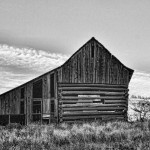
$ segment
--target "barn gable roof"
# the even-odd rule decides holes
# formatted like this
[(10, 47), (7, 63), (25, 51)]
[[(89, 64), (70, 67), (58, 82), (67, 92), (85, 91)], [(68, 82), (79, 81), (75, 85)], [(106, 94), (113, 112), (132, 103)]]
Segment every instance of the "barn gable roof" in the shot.
[(104, 47), (97, 39), (94, 38), (96, 37), (93, 37), (89, 40), (75, 52), (64, 64), (59, 67), (62, 67), (64, 65), (73, 57), (84, 47), (85, 47), (85, 45), (89, 44), (87, 43), (96, 42), (98, 44), (99, 44), (100, 47), (106, 51), (115, 59), (124, 67), (129, 71), (129, 77), (130, 75), (129, 81), (130, 81), (132, 76), (134, 72), (134, 70), (125, 66), (122, 62), (113, 55), (111, 54), (109, 50)]
[(122, 66), (126, 68), (129, 72), (129, 77), (130, 75), (129, 80), (129, 82), (133, 74), (134, 70), (131, 69), (127, 67), (122, 63), (113, 55), (97, 40), (93, 37), (89, 40), (75, 52), (67, 61), (64, 62), (66, 63), (64, 63), (60, 66), (49, 71), (31, 80), (25, 83), (10, 90), (4, 93), (0, 94), (0, 96), (5, 94), (20, 87), (22, 87), (26, 84), (30, 82), (33, 82), (39, 78), (52, 72), (55, 71), (60, 68), (64, 65), (73, 57), (84, 47), (89, 43), (94, 42), (96, 42), (100, 47), (106, 51), (111, 54), (112, 58), (113, 57), (118, 61), (119, 61), (120, 64), (122, 64)]
[(116, 59), (117, 59), (117, 61), (125, 67), (129, 72), (129, 77), (130, 75), (129, 81), (130, 81), (132, 76), (134, 72), (134, 70), (125, 66), (122, 62), (109, 52), (101, 43), (93, 37), (92, 36), (92, 40), (95, 40), (98, 44), (99, 42), (99, 46), (100, 44), (103, 48), (104, 49), (110, 53), (112, 56), (113, 57)]

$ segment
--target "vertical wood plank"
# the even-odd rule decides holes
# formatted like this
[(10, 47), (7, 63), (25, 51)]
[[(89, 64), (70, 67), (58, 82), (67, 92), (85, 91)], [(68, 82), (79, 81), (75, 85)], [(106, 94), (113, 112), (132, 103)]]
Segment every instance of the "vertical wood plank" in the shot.
[(96, 45), (96, 50), (97, 48), (96, 53), (97, 51), (96, 56), (96, 83), (99, 83), (99, 47), (97, 43)]
[(0, 116), (2, 113), (2, 96), (0, 96)]
[(4, 96), (2, 96), (2, 104), (1, 102), (2, 108), (2, 114), (4, 114)]
[[(51, 104), (50, 99), (50, 74), (51, 73), (47, 74), (47, 87), (48, 93), (47, 91), (48, 96), (47, 94), (48, 101), (48, 105), (47, 103), (48, 107), (48, 114), (50, 115), (50, 108)], [(61, 77), (60, 70), (61, 72), (60, 68), (58, 71), (59, 73), (59, 77)], [(49, 118), (49, 124), (50, 122), (50, 117)]]
[(82, 70), (83, 68), (82, 77), (83, 79), (82, 80), (84, 84), (86, 80), (85, 77), (86, 79), (85, 75), (86, 76), (85, 63), (85, 56), (86, 58), (85, 53), (85, 46), (82, 50), (83, 63)]
[(33, 104), (32, 99), (32, 93), (33, 87), (32, 83), (28, 83), (27, 86), (27, 124), (31, 123), (32, 119), (32, 102)]
[(20, 112), (20, 100), (21, 94), (20, 96), (21, 91), (20, 93), (20, 88), (16, 89), (16, 103), (15, 104), (16, 108), (15, 106), (16, 110), (16, 114), (19, 114)]
[(6, 110), (5, 114), (8, 114), (8, 94), (6, 94), (5, 97), (5, 104)]
[(56, 89), (55, 93), (56, 93), (55, 97), (55, 101), (56, 107), (55, 106), (56, 110), (55, 113), (56, 113), (55, 117), (56, 115), (56, 119), (57, 121), (59, 116), (57, 115), (59, 115), (58, 112), (59, 107), (57, 106), (59, 105), (58, 102), (58, 75), (56, 71), (55, 75), (56, 73), (55, 77), (56, 75), (55, 80), (55, 89)]
[(54, 102), (55, 108), (54, 111), (55, 109), (54, 116), (57, 117), (58, 115), (58, 109), (57, 96), (57, 72), (55, 70), (54, 75), (54, 85), (55, 93), (55, 97)]
[(87, 45), (85, 48), (85, 83), (88, 83), (88, 56)]
[(25, 85), (24, 88), (25, 92), (24, 90), (25, 93), (24, 94), (24, 106), (25, 120), (25, 126), (27, 123), (27, 85)]
[[(95, 71), (94, 68), (95, 70), (94, 65), (94, 60), (95, 54), (94, 56), (93, 58), (92, 53), (93, 53), (92, 50), (93, 52), (94, 42), (93, 42), (91, 43), (90, 44), (89, 52), (90, 54), (89, 58), (90, 62), (90, 66), (89, 64), (90, 70), (89, 68), (90, 74), (90, 83), (93, 83), (94, 81), (94, 77), (95, 73), (93, 72)], [(95, 49), (94, 48), (94, 53), (95, 53)]]
[(90, 69), (90, 52), (91, 44), (89, 42), (87, 46), (88, 56), (88, 83), (90, 83), (90, 78), (91, 74)]
[(103, 83), (103, 55), (102, 50), (99, 46), (99, 83)]
[(1, 108), (2, 108), (1, 104), (1, 100), (2, 100), (0, 95), (0, 116), (1, 114)]
[(93, 66), (93, 83), (96, 83), (96, 44), (97, 43), (93, 42), (94, 48), (94, 53)]
[(105, 84), (106, 70), (106, 66), (105, 61), (106, 63), (105, 59), (106, 53), (102, 48), (102, 53), (103, 51), (102, 55), (103, 61), (102, 60), (103, 66), (102, 64), (103, 68), (103, 76), (102, 83)]

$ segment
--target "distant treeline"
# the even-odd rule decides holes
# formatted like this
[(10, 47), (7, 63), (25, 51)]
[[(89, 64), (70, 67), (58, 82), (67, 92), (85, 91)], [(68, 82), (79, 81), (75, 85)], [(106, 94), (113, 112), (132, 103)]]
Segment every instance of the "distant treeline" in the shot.
[(138, 95), (139, 96), (133, 95), (132, 94), (130, 98), (134, 98), (141, 99), (150, 99), (150, 97), (146, 97)]

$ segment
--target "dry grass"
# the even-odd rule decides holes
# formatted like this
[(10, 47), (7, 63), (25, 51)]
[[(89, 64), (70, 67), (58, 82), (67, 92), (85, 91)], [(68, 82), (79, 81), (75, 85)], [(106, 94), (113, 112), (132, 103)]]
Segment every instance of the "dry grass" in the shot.
[(24, 150), (22, 149), (43, 150), (51, 149), (54, 150), (79, 150), (84, 149), (91, 150), (110, 149), (108, 150), (114, 149), (118, 150), (122, 149), (124, 150), (133, 149), (141, 149), (146, 150), (150, 149), (150, 121), (142, 123), (139, 122), (135, 123), (119, 122), (115, 121), (117, 122), (113, 122), (103, 123), (95, 122), (79, 124), (74, 124), (70, 125), (65, 123), (60, 124), (59, 126), (51, 125), (41, 125), (33, 124), (21, 128), (21, 127), (14, 126), (0, 127), (0, 148), (5, 150), (9, 149)]

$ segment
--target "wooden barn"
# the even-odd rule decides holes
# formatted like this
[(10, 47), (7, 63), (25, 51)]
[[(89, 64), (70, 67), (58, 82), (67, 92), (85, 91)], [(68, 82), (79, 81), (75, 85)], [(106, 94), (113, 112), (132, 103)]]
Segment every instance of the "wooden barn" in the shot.
[(67, 122), (79, 121), (91, 119), (99, 119), (104, 120), (110, 118), (114, 118), (127, 119), (128, 101), (128, 86), (134, 71), (124, 65), (114, 56), (100, 43), (93, 37), (86, 43), (67, 60), (63, 65), (40, 76), (26, 83), (7, 92), (0, 95), (0, 123), (4, 125), (9, 123), (13, 123), (15, 122), (23, 124), (28, 124), (35, 121), (44, 122), (49, 122), (47, 123), (55, 122), (59, 123), (64, 121)]

